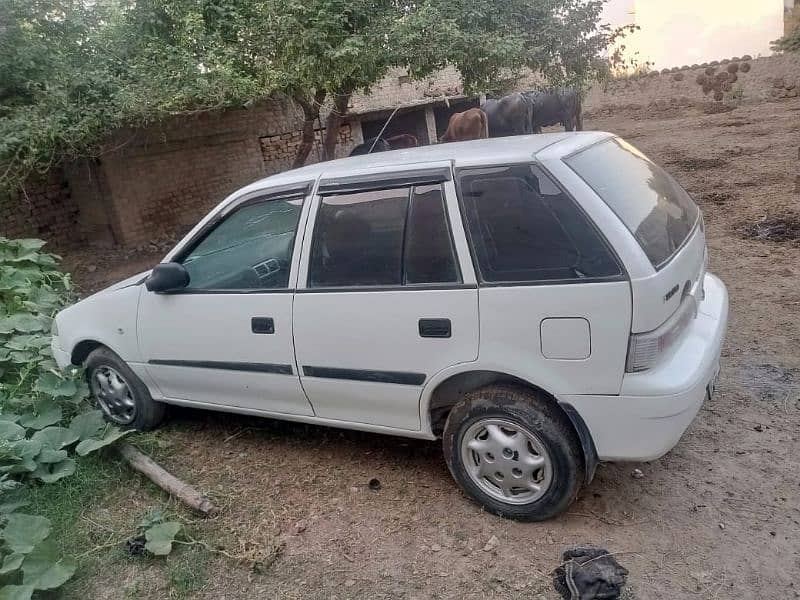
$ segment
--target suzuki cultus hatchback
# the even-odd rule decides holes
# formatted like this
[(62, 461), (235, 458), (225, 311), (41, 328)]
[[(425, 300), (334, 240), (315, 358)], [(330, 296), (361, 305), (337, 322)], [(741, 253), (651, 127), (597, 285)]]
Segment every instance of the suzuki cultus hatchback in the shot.
[(151, 272), (132, 277), (62, 311), (55, 320), (53, 350), (60, 365), (85, 365), (93, 396), (111, 422), (146, 430), (161, 423), (167, 403), (427, 439), (441, 438), (450, 472), (466, 493), (490, 511), (518, 519), (543, 520), (565, 510), (601, 460), (651, 460), (673, 448), (715, 386), (728, 311), (726, 286), (708, 271), (703, 217), (691, 198), (668, 174), (627, 142), (608, 133), (587, 132), (522, 136), (436, 145), (321, 163), (263, 179), (229, 196), (191, 231)]

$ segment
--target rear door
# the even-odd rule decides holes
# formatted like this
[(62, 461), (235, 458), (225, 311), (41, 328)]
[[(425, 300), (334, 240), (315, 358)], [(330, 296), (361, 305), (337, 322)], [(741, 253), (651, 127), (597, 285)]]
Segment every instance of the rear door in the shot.
[(482, 368), (494, 369), (524, 378), (555, 394), (618, 394), (623, 376), (631, 318), (631, 289), (623, 268), (608, 244), (589, 218), (566, 192), (535, 163), (458, 169), (457, 181), (471, 246), (479, 272), (480, 300), (480, 361)]
[(455, 252), (457, 238), (462, 248), (466, 247), (459, 219), (452, 219), (458, 212), (449, 162), (403, 171), (335, 179), (322, 178), (310, 218), (294, 305), (294, 341), (302, 385), (318, 417), (411, 430), (420, 429), (419, 400), (423, 384), (438, 371), (455, 364), (476, 360), (478, 349), (478, 303), (477, 290), (468, 256)]

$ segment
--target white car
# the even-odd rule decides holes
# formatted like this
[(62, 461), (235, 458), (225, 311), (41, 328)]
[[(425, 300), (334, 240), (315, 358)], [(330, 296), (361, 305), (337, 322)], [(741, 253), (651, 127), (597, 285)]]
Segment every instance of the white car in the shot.
[(708, 271), (703, 216), (688, 194), (658, 166), (625, 141), (605, 132), (522, 136), (437, 145), (320, 163), (260, 180), (232, 194), (197, 225), (154, 269), (108, 288), (62, 311), (55, 320), (53, 350), (60, 365), (85, 365), (94, 397), (110, 421), (145, 430), (160, 424), (166, 403), (427, 439), (442, 438), (445, 458), (454, 477), (467, 494), (493, 513), (520, 519), (543, 520), (565, 510), (601, 460), (652, 460), (672, 449), (714, 388), (729, 310), (725, 285)]

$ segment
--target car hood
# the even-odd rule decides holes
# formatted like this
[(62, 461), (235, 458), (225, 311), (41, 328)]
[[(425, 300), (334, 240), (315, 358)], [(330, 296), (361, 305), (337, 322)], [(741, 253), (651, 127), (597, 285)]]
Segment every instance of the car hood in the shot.
[(101, 290), (95, 293), (94, 295), (104, 294), (122, 289), (128, 287), (141, 284), (151, 272), (151, 269), (134, 275)]

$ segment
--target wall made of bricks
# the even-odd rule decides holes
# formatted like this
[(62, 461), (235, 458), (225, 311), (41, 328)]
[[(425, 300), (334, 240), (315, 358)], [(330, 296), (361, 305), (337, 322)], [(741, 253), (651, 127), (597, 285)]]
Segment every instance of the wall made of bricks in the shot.
[(79, 211), (62, 170), (54, 168), (48, 176), (29, 180), (16, 196), (0, 199), (0, 213), (3, 217), (0, 221), (0, 235), (11, 238), (23, 238), (28, 237), (45, 239), (49, 244), (49, 249), (56, 251), (72, 248), (80, 245), (86, 240), (77, 224)]
[[(119, 132), (107, 146), (114, 149), (103, 155), (100, 163), (114, 209), (111, 219), (116, 241), (122, 245), (137, 246), (165, 236), (178, 237), (187, 231), (212, 208), (237, 189), (255, 180), (290, 168), (301, 139), (302, 113), (286, 101), (271, 100), (248, 108), (206, 113), (173, 119), (143, 130)], [(347, 123), (341, 127), (337, 156), (346, 156), (352, 147), (361, 141), (358, 123)], [(308, 162), (318, 161), (323, 130), (318, 128), (315, 133), (316, 141)]]

